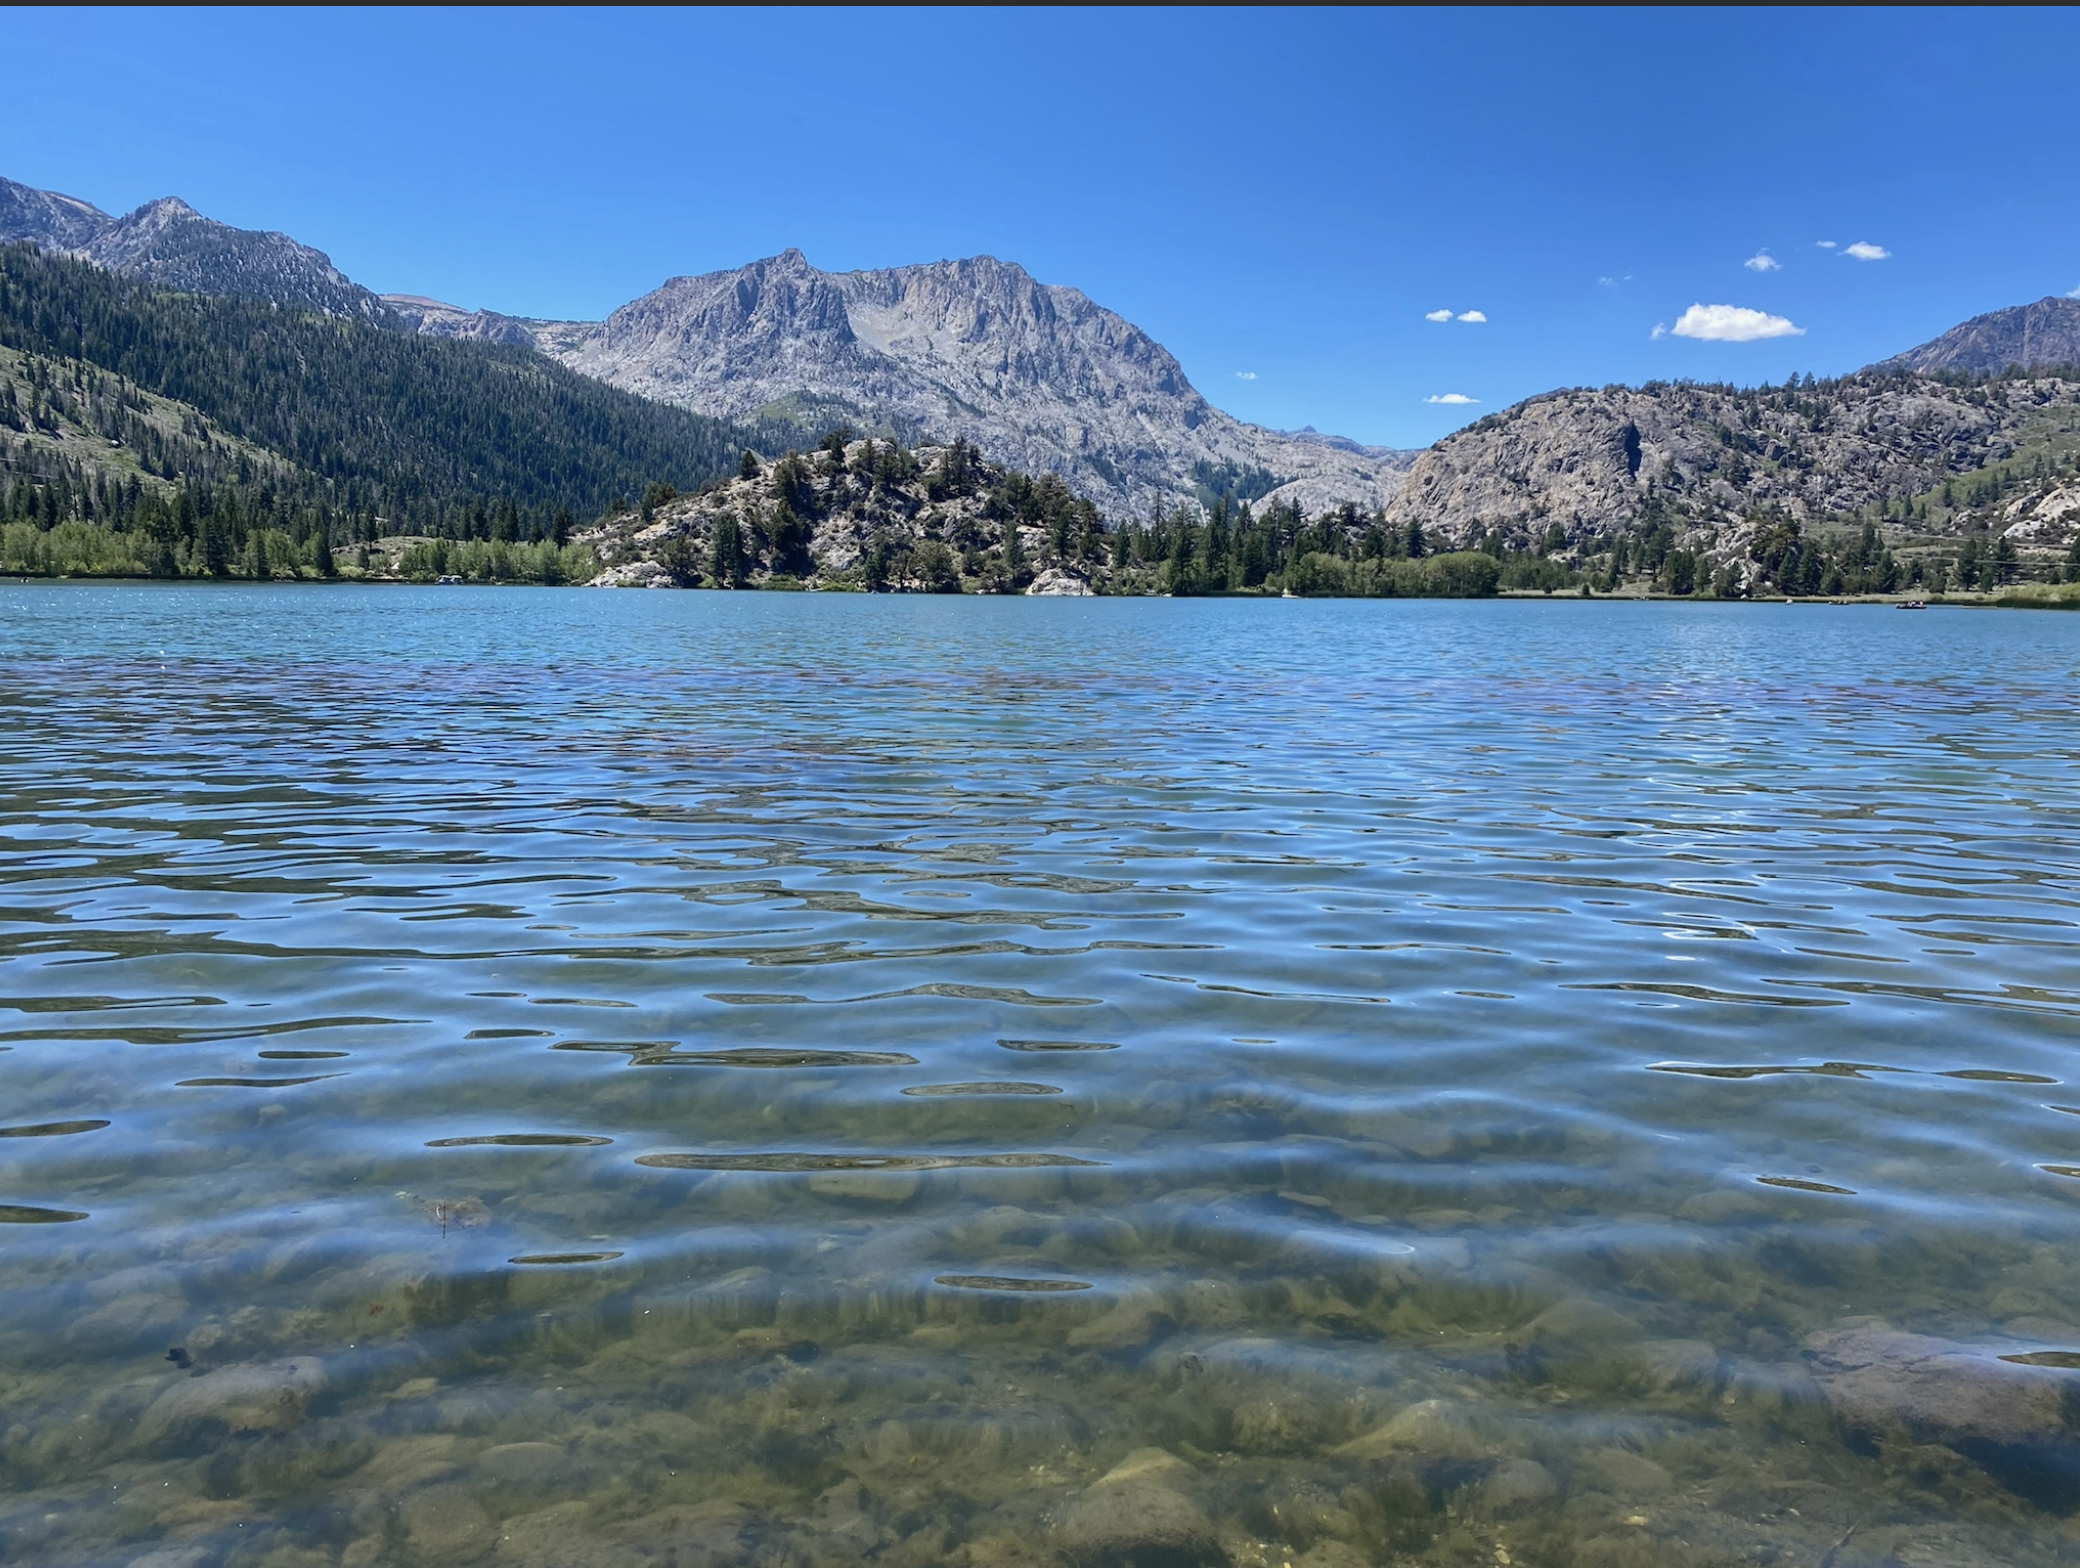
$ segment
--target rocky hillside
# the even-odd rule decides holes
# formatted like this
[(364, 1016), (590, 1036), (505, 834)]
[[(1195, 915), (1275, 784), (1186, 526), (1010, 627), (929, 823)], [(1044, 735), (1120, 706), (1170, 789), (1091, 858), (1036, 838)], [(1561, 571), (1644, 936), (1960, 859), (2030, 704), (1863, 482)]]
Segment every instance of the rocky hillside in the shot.
[(1091, 579), (1109, 566), (1111, 542), (1097, 509), (1050, 475), (1038, 480), (987, 462), (966, 442), (910, 449), (892, 440), (831, 438), (817, 453), (762, 461), (747, 454), (736, 476), (688, 497), (653, 488), (640, 509), (609, 517), (581, 536), (608, 564), (598, 586), (771, 587), (793, 582), (894, 591), (1089, 594)]
[(852, 273), (824, 273), (795, 250), (731, 271), (675, 279), (598, 323), (538, 323), (393, 298), (422, 333), (511, 338), (519, 332), (574, 369), (654, 399), (724, 417), (770, 417), (798, 408), (806, 434), (843, 420), (901, 435), (972, 439), (992, 462), (1062, 476), (1073, 489), (1115, 513), (1139, 516), (1198, 493), (1209, 500), (1228, 488), (1252, 499), (1296, 500), (1312, 511), (1346, 500), (1373, 507), (1392, 494), (1412, 454), (1304, 433), (1294, 435), (1245, 424), (1206, 402), (1173, 356), (1133, 325), (1071, 288), (1041, 284), (1018, 266), (986, 257)]
[(2051, 296), (2029, 305), (2008, 308), (1974, 317), (1933, 340), (1886, 361), (1880, 368), (1898, 368), (1922, 375), (1952, 372), (1973, 375), (1999, 374), (2013, 367), (2041, 369), (2080, 367), (2080, 298)]
[(146, 282), (179, 291), (244, 298), (394, 326), (384, 302), (340, 272), (324, 254), (278, 233), (240, 230), (204, 217), (176, 197), (159, 198), (122, 217), (113, 217), (85, 201), (0, 179), (0, 245), (22, 241)]
[(1507, 575), (1503, 562), (1487, 554), (1436, 553), (1419, 531), (1392, 536), (1352, 505), (1309, 519), (1288, 504), (1258, 511), (1217, 502), (1209, 515), (1187, 505), (1142, 524), (1128, 518), (1109, 526), (1092, 502), (1074, 495), (1057, 474), (1035, 476), (989, 463), (966, 441), (909, 449), (894, 440), (852, 438), (834, 431), (816, 452), (764, 461), (745, 453), (735, 476), (687, 497), (653, 485), (638, 507), (619, 509), (577, 536), (577, 548), (595, 551), (604, 565), (593, 585), (1052, 595), (1102, 594), (1465, 597), (1493, 594)]
[[(2057, 487), (2080, 453), (2080, 381), (2023, 376), (1966, 384), (1896, 373), (1868, 372), (1841, 380), (1752, 389), (1676, 384), (1554, 392), (1484, 418), (1423, 453), (1385, 513), (1397, 527), (1414, 521), (1462, 545), (1495, 534), (1514, 547), (1591, 548), (1645, 522), (1662, 523), (1720, 555), (1738, 551), (1759, 514), (1780, 514), (1810, 526), (1878, 520), (1897, 530), (1942, 535), (1985, 524), (1984, 510), (2035, 485)], [(2043, 546), (2063, 545), (2062, 526), (2039, 517), (2032, 502), (2028, 518), (2045, 522)]]

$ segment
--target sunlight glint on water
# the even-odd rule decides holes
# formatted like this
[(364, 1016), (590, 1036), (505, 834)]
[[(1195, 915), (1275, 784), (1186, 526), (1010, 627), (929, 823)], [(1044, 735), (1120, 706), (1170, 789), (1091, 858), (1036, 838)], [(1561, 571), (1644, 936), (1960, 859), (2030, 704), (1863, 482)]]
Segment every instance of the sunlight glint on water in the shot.
[(2080, 1483), (2066, 1404), (2080, 1405), (2080, 1133), (2076, 618), (1710, 605), (920, 601), (845, 596), (1, 586), (0, 1557), (111, 1565), (1067, 1563), (1911, 1563), (2060, 1561)]

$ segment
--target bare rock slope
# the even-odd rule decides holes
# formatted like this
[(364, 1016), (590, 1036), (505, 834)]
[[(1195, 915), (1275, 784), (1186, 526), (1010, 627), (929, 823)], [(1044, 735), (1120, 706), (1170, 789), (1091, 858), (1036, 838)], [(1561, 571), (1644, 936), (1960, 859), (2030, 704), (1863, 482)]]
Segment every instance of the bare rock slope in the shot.
[(1936, 495), (1943, 520), (1955, 519), (1967, 507), (1970, 479), (2048, 437), (2067, 444), (2080, 425), (2080, 382), (2042, 376), (1961, 387), (1901, 373), (1866, 373), (1836, 382), (1749, 390), (1683, 384), (1562, 391), (1531, 399), (1478, 421), (1422, 454), (1386, 510), (1392, 523), (1417, 522), (1460, 545), (1496, 532), (1518, 544), (1536, 543), (1556, 526), (1571, 545), (1609, 538), (1654, 513), (1682, 529), (1721, 530), (1770, 509), (1816, 523)]
[[(535, 344), (573, 368), (634, 392), (709, 414), (741, 418), (804, 400), (827, 422), (846, 417), (914, 433), (972, 439), (992, 462), (1062, 476), (1075, 490), (1113, 511), (1140, 514), (1191, 495), (1196, 485), (1248, 484), (1315, 510), (1347, 499), (1370, 509), (1391, 496), (1412, 454), (1248, 425), (1214, 407), (1192, 387), (1175, 358), (1142, 331), (1073, 288), (1041, 284), (1016, 265), (987, 257), (848, 273), (825, 273), (793, 250), (731, 271), (677, 278), (597, 323), (526, 323)], [(459, 336), (509, 331), (515, 318), (426, 312), (417, 329)]]
[(178, 291), (260, 299), (283, 306), (390, 325), (395, 324), (382, 300), (338, 271), (327, 256), (280, 233), (241, 230), (205, 217), (175, 197), (160, 198), (117, 218), (82, 200), (0, 179), (0, 244), (26, 241), (122, 274)]
[(1884, 367), (1898, 367), (1924, 376), (1946, 371), (1994, 375), (2013, 367), (2036, 369), (2080, 366), (2080, 298), (2051, 296), (2028, 305), (2012, 307), (1979, 315), (1919, 346), (1884, 362)]

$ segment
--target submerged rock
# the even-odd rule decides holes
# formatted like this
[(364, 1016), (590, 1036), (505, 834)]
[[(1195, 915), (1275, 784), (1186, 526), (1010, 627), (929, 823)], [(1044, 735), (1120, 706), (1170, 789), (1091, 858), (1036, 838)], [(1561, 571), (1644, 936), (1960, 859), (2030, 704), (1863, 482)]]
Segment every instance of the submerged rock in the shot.
[(1469, 1423), (1453, 1403), (1440, 1399), (1431, 1399), (1409, 1406), (1378, 1427), (1333, 1450), (1338, 1457), (1371, 1460), (1406, 1454), (1437, 1458), (1471, 1458), (1481, 1453), (1481, 1446)]
[(1621, 1446), (1588, 1450), (1575, 1464), (1576, 1484), (1607, 1492), (1624, 1501), (1636, 1502), (1665, 1494), (1674, 1488), (1674, 1479), (1666, 1468), (1654, 1461)]
[(1205, 1513), (1174, 1486), (1193, 1474), (1190, 1465), (1159, 1448), (1134, 1450), (1095, 1483), (1062, 1525), (1059, 1542), (1079, 1568), (1211, 1568), (1229, 1561)]
[(2053, 1356), (2029, 1362), (2026, 1347), (1995, 1349), (1864, 1325), (1814, 1334), (1805, 1343), (1812, 1374), (1832, 1413), (1848, 1429), (1895, 1444), (1936, 1443), (1966, 1455), (2020, 1494), (2044, 1501), (2080, 1501), (2080, 1373)]
[(181, 1440), (222, 1427), (234, 1432), (285, 1431), (299, 1422), (309, 1401), (324, 1390), (327, 1380), (321, 1363), (314, 1357), (298, 1357), (277, 1361), (235, 1365), (173, 1382), (152, 1401), (139, 1422), (138, 1439), (147, 1444)]
[(1093, 1488), (1132, 1482), (1175, 1485), (1196, 1473), (1190, 1464), (1159, 1447), (1144, 1447), (1130, 1452), (1095, 1483)]
[(1715, 1347), (1700, 1341), (1674, 1340), (1655, 1340), (1640, 1346), (1637, 1358), (1641, 1374), (1651, 1388), (1661, 1391), (1708, 1389), (1717, 1385), (1721, 1375), (1720, 1357)]
[(812, 1527), (827, 1545), (842, 1548), (851, 1554), (866, 1555), (884, 1544), (886, 1534), (867, 1510), (867, 1498), (857, 1479), (848, 1479), (832, 1487), (818, 1497), (812, 1515)]
[(525, 1441), (491, 1447), (478, 1455), (475, 1468), (478, 1474), (492, 1483), (505, 1486), (535, 1486), (554, 1481), (563, 1473), (568, 1461), (568, 1451), (560, 1444), (537, 1441)]
[(1591, 1298), (1574, 1298), (1557, 1303), (1531, 1322), (1525, 1333), (1532, 1342), (1543, 1347), (1572, 1352), (1594, 1351), (1644, 1338), (1641, 1327), (1635, 1320)]
[(2066, 1435), (2068, 1390), (2075, 1383), (2072, 1372), (2005, 1362), (1997, 1352), (1952, 1341), (1870, 1327), (1856, 1327), (1814, 1335), (1805, 1342), (1814, 1375), (1829, 1405), (1847, 1424), (1873, 1432), (1900, 1431), (1941, 1442), (1981, 1440), (2007, 1444), (2054, 1441)]
[(1315, 1411), (1301, 1398), (1251, 1400), (1237, 1405), (1232, 1414), (1232, 1444), (1238, 1451), (1257, 1454), (1300, 1452), (1315, 1447), (1320, 1439), (1321, 1423)]
[(460, 1563), (489, 1551), (495, 1543), (496, 1531), (488, 1512), (462, 1486), (443, 1482), (407, 1497), (399, 1506), (399, 1519), (415, 1552), (429, 1562)]
[(1318, 1543), (1302, 1556), (1294, 1560), (1294, 1568), (1373, 1568), (1373, 1560), (1354, 1547), (1344, 1542), (1331, 1540)]
[(1121, 1301), (1105, 1313), (1074, 1329), (1067, 1336), (1072, 1347), (1113, 1353), (1138, 1350), (1170, 1326), (1172, 1321), (1151, 1295), (1137, 1295)]
[(1522, 1458), (1507, 1458), (1498, 1463), (1481, 1484), (1478, 1495), (1480, 1506), (1490, 1513), (1506, 1515), (1530, 1511), (1553, 1502), (1559, 1496), (1559, 1487), (1550, 1472), (1536, 1461)]

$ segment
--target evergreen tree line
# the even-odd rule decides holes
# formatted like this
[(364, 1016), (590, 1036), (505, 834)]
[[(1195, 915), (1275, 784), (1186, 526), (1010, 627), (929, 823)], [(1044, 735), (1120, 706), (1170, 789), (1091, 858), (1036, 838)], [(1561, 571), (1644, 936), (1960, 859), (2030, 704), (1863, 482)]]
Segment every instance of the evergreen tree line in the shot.
[(1229, 492), (1218, 498), (1209, 512), (1182, 505), (1143, 524), (1125, 523), (1109, 539), (1110, 563), (1122, 576), (1152, 591), (1183, 595), (1284, 591), (1305, 596), (1471, 597), (1494, 593), (1503, 578), (1499, 562), (1469, 552), (1442, 550), (1417, 521), (1397, 526), (1350, 503), (1309, 520), (1296, 502), (1274, 503), (1259, 513)]
[(246, 488), (256, 480), (250, 455), (235, 457), (205, 431), (141, 431), (140, 389), (189, 405), (230, 436), (277, 454), (298, 472), (269, 480), (294, 501), (369, 520), (384, 533), (518, 541), (553, 537), (559, 517), (591, 517), (655, 479), (690, 488), (729, 468), (752, 438), (740, 427), (652, 402), (582, 376), (525, 347), (424, 338), (238, 299), (168, 293), (20, 244), (0, 248), (0, 345), (31, 356), (31, 396), (0, 401), (0, 424), (24, 431), (52, 422), (59, 407), (106, 439), (122, 441), (148, 473)]
[[(1650, 505), (1633, 525), (1591, 551), (1578, 549), (1563, 556), (1565, 540), (1557, 524), (1532, 552), (1500, 551), (1504, 588), (1609, 592), (1641, 588), (1670, 595), (1733, 598), (1762, 596), (1825, 597), (1961, 591), (1989, 592), (2030, 580), (2038, 574), (2023, 564), (2011, 539), (1974, 531), (1950, 548), (1899, 556), (1868, 517), (1858, 529), (1833, 532), (1809, 531), (1781, 508), (1759, 513), (1745, 561), (1712, 562), (1707, 555), (1679, 545), (1676, 525)], [(2052, 581), (2080, 582), (2080, 539), (2075, 540), (2063, 563), (2039, 570)], [(1483, 542), (1482, 548), (1496, 551), (1500, 535)]]

